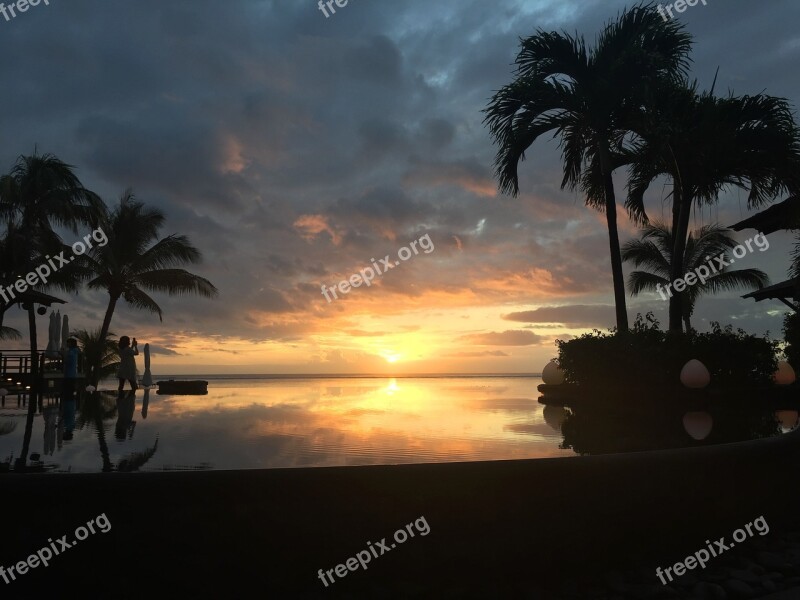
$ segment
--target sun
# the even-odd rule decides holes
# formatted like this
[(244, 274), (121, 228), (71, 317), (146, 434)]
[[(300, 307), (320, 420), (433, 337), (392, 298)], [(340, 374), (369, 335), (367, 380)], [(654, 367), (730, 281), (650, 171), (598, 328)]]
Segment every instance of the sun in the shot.
[(396, 363), (401, 357), (399, 354), (389, 353), (383, 355), (383, 358), (389, 363)]

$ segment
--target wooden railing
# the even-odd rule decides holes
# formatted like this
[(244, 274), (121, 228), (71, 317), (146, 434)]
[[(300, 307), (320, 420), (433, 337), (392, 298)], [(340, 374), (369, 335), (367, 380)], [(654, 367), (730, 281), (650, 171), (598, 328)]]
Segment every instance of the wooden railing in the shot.
[[(21, 350), (0, 350), (0, 388), (6, 389), (7, 394), (0, 396), (0, 403), (5, 407), (5, 395), (17, 396), (17, 404), (25, 405), (25, 397), (37, 388), (42, 394), (47, 395), (59, 394), (61, 390), (61, 382), (63, 378), (63, 360), (61, 356), (53, 358), (47, 357), (44, 352), (38, 352), (38, 382), (33, 381), (31, 356), (29, 351)], [(83, 356), (79, 355), (78, 371), (80, 378), (83, 370)]]

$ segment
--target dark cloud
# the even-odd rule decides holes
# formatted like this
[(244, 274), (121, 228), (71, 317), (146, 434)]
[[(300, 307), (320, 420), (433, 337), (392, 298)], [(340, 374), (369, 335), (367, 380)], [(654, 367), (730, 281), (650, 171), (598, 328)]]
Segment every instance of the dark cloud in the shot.
[(578, 328), (595, 327), (599, 328), (608, 326), (614, 319), (614, 306), (608, 305), (573, 305), (565, 306), (544, 307), (528, 311), (510, 313), (501, 317), (506, 320), (534, 324), (558, 324), (562, 326)]
[(459, 340), (465, 343), (476, 345), (501, 346), (525, 346), (538, 344), (543, 338), (530, 331), (520, 330), (507, 330), (503, 332), (494, 332), (471, 334), (460, 336)]
[(158, 354), (170, 356), (179, 356), (181, 354), (169, 348), (164, 347), (156, 344), (150, 344), (149, 347), (151, 354)]

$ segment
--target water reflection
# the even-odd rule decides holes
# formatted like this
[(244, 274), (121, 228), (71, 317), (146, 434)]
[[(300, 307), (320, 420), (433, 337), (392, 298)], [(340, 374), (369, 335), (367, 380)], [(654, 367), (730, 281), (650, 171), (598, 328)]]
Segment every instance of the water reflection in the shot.
[(704, 411), (686, 411), (665, 406), (648, 410), (639, 409), (625, 413), (619, 410), (604, 410), (594, 407), (566, 408), (566, 416), (561, 427), (563, 436), (562, 448), (570, 448), (582, 455), (678, 448), (702, 445), (729, 443), (775, 436), (786, 432), (797, 426), (797, 413), (793, 411), (774, 412), (769, 408), (754, 404), (749, 407), (717, 407)]
[[(78, 403), (32, 400), (34, 420), (27, 406), (0, 413), (0, 470), (36, 471), (101, 472), (151, 470), (277, 468), (462, 461), (554, 457), (681, 447), (728, 442), (774, 435), (798, 426), (798, 412), (786, 411), (714, 409), (707, 412), (677, 410), (609, 412), (590, 406), (577, 408), (540, 405), (536, 388), (540, 378), (485, 378), (212, 380), (208, 396), (150, 396), (150, 390), (84, 394)], [(141, 419), (136, 420), (139, 400)]]
[(566, 408), (559, 406), (545, 406), (543, 410), (543, 415), (546, 423), (556, 432), (561, 433), (562, 426), (567, 417), (567, 412)]
[(699, 441), (707, 438), (713, 428), (713, 418), (708, 412), (702, 411), (691, 411), (684, 414), (683, 419), (684, 430), (695, 440)]
[(143, 395), (143, 401), (141, 413), (143, 419), (147, 419), (148, 407), (149, 409), (150, 391), (151, 391), (149, 387), (145, 387)]
[(775, 418), (784, 434), (785, 433), (794, 429), (798, 426), (798, 416), (799, 414), (797, 410), (779, 410), (775, 412)]
[(117, 421), (115, 427), (115, 437), (119, 440), (125, 441), (126, 435), (128, 439), (132, 439), (136, 423), (133, 419), (135, 411), (135, 390), (130, 390), (127, 392), (119, 390), (117, 400)]
[(76, 401), (73, 399), (62, 401), (61, 410), (61, 417), (59, 423), (59, 431), (61, 434), (61, 439), (58, 448), (62, 448), (62, 441), (69, 441), (73, 439), (73, 433), (76, 421)]
[[(85, 397), (74, 416), (74, 439), (58, 445), (58, 452), (44, 457), (50, 470), (75, 472), (134, 470), (233, 469), (410, 463), (571, 456), (571, 451), (559, 449), (560, 436), (545, 423), (536, 395), (537, 378), (359, 379), (346, 378), (295, 380), (216, 380), (207, 396), (150, 396), (150, 390), (109, 395), (96, 392)], [(43, 439), (45, 418), (36, 418), (36, 439)], [(137, 424), (138, 401), (142, 401), (141, 418)], [(0, 454), (7, 446), (0, 436)]]

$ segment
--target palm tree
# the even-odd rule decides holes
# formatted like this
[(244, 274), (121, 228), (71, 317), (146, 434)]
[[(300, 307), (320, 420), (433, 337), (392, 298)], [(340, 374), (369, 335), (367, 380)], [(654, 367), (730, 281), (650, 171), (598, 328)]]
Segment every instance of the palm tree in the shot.
[[(655, 293), (673, 282), (673, 256), (674, 240), (671, 229), (665, 224), (655, 223), (646, 227), (640, 240), (632, 240), (625, 244), (622, 250), (623, 260), (646, 270), (633, 271), (629, 276), (628, 289), (633, 297), (645, 291)], [(763, 271), (756, 269), (732, 270), (726, 266), (710, 274), (704, 282), (699, 281), (685, 289), (682, 295), (681, 316), (687, 333), (691, 332), (691, 319), (697, 299), (704, 294), (713, 294), (728, 290), (761, 288), (769, 283), (769, 278)], [(728, 234), (729, 229), (709, 224), (690, 234), (686, 243), (684, 260), (680, 262), (684, 269), (681, 277), (707, 264), (711, 258), (723, 255), (737, 246), (737, 242)]]
[[(6, 225), (6, 238), (3, 248), (1, 284), (12, 283), (55, 248), (64, 246), (61, 239), (53, 230), (53, 226), (65, 227), (76, 233), (79, 223), (93, 224), (97, 222), (105, 212), (105, 206), (98, 196), (84, 187), (75, 174), (72, 167), (51, 154), (40, 155), (34, 151), (33, 155), (19, 157), (9, 174), (0, 177), (0, 218)], [(35, 395), (38, 378), (38, 353), (34, 302), (28, 302), (22, 305), (28, 313), (30, 343), (32, 390)], [(75, 288), (78, 282), (66, 273), (61, 273), (60, 278), (65, 288)], [(0, 311), (0, 327), (5, 312), (11, 304), (5, 304)], [(28, 414), (29, 422), (33, 417), (33, 407)], [(36, 403), (32, 397), (31, 408)]]
[[(686, 272), (683, 263), (689, 233), (688, 229), (692, 207), (716, 203), (721, 192), (732, 186), (749, 189), (748, 205), (759, 207), (791, 187), (800, 159), (800, 136), (790, 105), (786, 100), (765, 95), (717, 98), (712, 92), (697, 93), (696, 84), (663, 85), (644, 106), (643, 112), (632, 120), (637, 139), (632, 152), (627, 208), (641, 221), (646, 222), (643, 194), (657, 177), (665, 175), (672, 180), (672, 222), (673, 242), (670, 280), (678, 279)], [(677, 293), (670, 299), (669, 330), (675, 334), (681, 331), (685, 291)]]
[[(9, 174), (0, 177), (0, 217), (6, 224), (5, 237), (2, 242), (2, 276), (4, 281), (11, 284), (22, 274), (43, 262), (45, 256), (68, 248), (52, 227), (64, 227), (77, 234), (79, 225), (95, 226), (106, 212), (105, 205), (98, 196), (84, 187), (75, 175), (72, 167), (54, 156), (34, 154), (30, 156), (20, 156)], [(51, 274), (49, 283), (68, 291), (77, 291), (78, 284), (73, 277), (68, 276), (68, 267)]]
[(109, 331), (104, 339), (99, 329), (94, 331), (89, 331), (82, 329), (72, 333), (77, 339), (84, 357), (84, 365), (87, 381), (92, 385), (96, 387), (100, 381), (115, 374), (119, 366), (119, 357), (117, 343), (113, 338), (114, 334)]
[(683, 77), (688, 66), (691, 38), (676, 21), (665, 22), (652, 5), (638, 5), (622, 13), (615, 22), (608, 24), (599, 37), (595, 48), (587, 50), (584, 39), (564, 33), (539, 31), (534, 35), (521, 41), (521, 49), (516, 60), (516, 79), (496, 93), (485, 111), (485, 120), (498, 148), (494, 166), (500, 190), (513, 196), (519, 193), (518, 165), (525, 157), (526, 150), (541, 136), (551, 131), (560, 138), (564, 168), (562, 188), (581, 188), (588, 194), (587, 205), (606, 210), (616, 310), (617, 331), (624, 332), (628, 327), (623, 273), (616, 213), (616, 199), (612, 174), (621, 165), (620, 156), (628, 130), (628, 115), (642, 103), (648, 89), (661, 80), (677, 80)]
[(789, 270), (789, 276), (792, 278), (796, 278), (800, 277), (800, 235), (798, 235), (796, 241), (794, 249), (792, 253), (792, 262), (791, 266)]
[[(6, 286), (13, 282), (16, 278), (15, 249), (15, 236), (10, 232), (13, 228), (13, 223), (9, 223), (7, 227), (5, 235), (0, 240), (0, 286)], [(13, 328), (2, 325), (5, 313), (12, 305), (12, 303), (3, 303), (0, 307), (0, 339), (19, 339), (22, 337), (20, 332)]]
[(75, 263), (84, 278), (89, 279), (88, 288), (108, 291), (109, 301), (100, 332), (99, 339), (106, 339), (117, 302), (121, 298), (133, 307), (149, 311), (163, 317), (161, 308), (146, 292), (165, 292), (172, 296), (191, 293), (210, 298), (218, 294), (217, 288), (208, 280), (178, 267), (187, 264), (195, 264), (201, 262), (201, 254), (184, 235), (171, 235), (158, 239), (158, 233), (164, 223), (165, 217), (159, 209), (145, 207), (143, 203), (136, 201), (130, 189), (122, 195), (119, 204), (100, 224), (109, 241), (103, 246), (96, 246)]
[(41, 155), (35, 153), (29, 156), (21, 155), (9, 174), (0, 177), (0, 217), (5, 219), (18, 212), (21, 216), (20, 226), (27, 231), (52, 232), (52, 225), (65, 227), (77, 234), (77, 224), (96, 224), (106, 208), (99, 196), (86, 189), (74, 173), (74, 167), (65, 163), (53, 155), (49, 154)]

